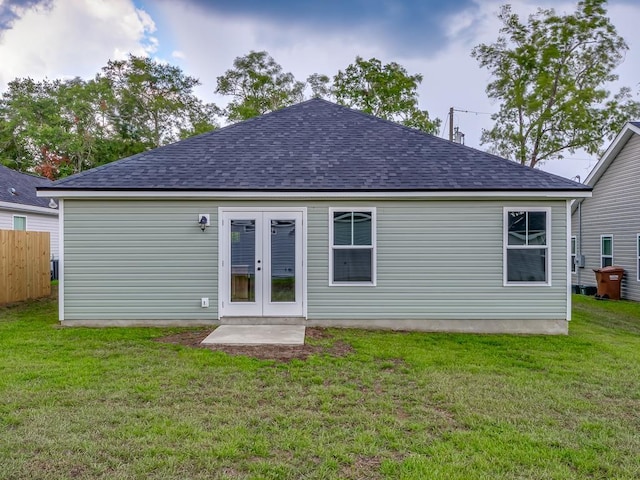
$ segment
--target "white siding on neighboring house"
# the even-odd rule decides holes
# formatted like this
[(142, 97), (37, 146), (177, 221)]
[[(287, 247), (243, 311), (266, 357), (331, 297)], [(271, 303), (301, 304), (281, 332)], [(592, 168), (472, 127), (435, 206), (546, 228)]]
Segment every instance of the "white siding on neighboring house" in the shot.
[[(596, 286), (594, 270), (601, 267), (601, 235), (612, 235), (613, 264), (624, 268), (626, 272), (622, 284), (622, 298), (640, 301), (640, 285), (638, 269), (638, 235), (640, 231), (640, 135), (634, 134), (622, 148), (593, 187), (593, 196), (583, 200), (580, 208), (575, 208), (572, 215), (572, 234), (576, 235), (578, 252), (585, 256), (585, 268), (577, 268), (571, 279), (574, 284)], [(580, 214), (582, 218), (582, 238), (580, 238)]]
[(21, 216), (26, 217), (26, 221), (27, 231), (45, 231), (50, 233), (50, 251), (53, 259), (59, 259), (59, 239), (58, 230), (59, 230), (57, 213), (50, 215), (28, 211), (20, 210), (16, 210), (0, 209), (0, 229), (7, 230), (13, 230), (14, 226), (13, 219), (14, 216)]

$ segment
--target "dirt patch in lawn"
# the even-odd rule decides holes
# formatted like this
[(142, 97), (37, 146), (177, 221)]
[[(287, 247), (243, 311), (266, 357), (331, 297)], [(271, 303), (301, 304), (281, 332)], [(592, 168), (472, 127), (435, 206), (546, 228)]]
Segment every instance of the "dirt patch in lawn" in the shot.
[(254, 345), (244, 346), (222, 345), (204, 345), (200, 342), (210, 334), (212, 330), (191, 331), (176, 334), (156, 339), (160, 342), (181, 345), (196, 348), (200, 348), (224, 352), (230, 355), (241, 355), (264, 360), (273, 360), (287, 362), (296, 359), (304, 360), (312, 355), (325, 354), (337, 357), (345, 356), (353, 352), (353, 348), (345, 342), (339, 340), (332, 341), (333, 336), (323, 329), (319, 328), (306, 328), (305, 337), (305, 344), (292, 346), (286, 345)]

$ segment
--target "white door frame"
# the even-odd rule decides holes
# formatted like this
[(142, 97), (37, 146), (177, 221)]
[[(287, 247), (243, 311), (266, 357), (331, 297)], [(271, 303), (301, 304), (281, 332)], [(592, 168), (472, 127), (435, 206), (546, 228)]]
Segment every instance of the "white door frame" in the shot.
[[(274, 312), (265, 307), (265, 313), (255, 313), (262, 310), (262, 306), (268, 303), (267, 299), (260, 299), (259, 309), (245, 315), (237, 313), (229, 313), (229, 308), (224, 308), (230, 304), (230, 285), (231, 281), (230, 260), (230, 245), (228, 232), (229, 226), (223, 224), (225, 217), (231, 214), (239, 214), (239, 218), (247, 218), (252, 214), (258, 214), (261, 218), (265, 213), (282, 214), (289, 212), (299, 214), (301, 218), (301, 236), (300, 245), (296, 247), (296, 255), (300, 254), (301, 269), (300, 273), (296, 272), (296, 284), (300, 285), (302, 317), (307, 318), (307, 207), (267, 207), (261, 206), (259, 207), (218, 207), (218, 318), (232, 316), (274, 316)], [(269, 293), (269, 289), (260, 287), (256, 279), (256, 304), (262, 292)], [(299, 314), (293, 315), (286, 315), (287, 308), (283, 308), (285, 314), (276, 316), (299, 316)], [(259, 287), (261, 292), (257, 292)]]

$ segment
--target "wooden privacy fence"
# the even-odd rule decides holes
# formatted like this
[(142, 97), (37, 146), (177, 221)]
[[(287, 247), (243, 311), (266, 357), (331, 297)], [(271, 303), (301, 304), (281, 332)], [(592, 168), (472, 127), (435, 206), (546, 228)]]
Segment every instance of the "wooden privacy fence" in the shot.
[(0, 230), (0, 304), (9, 303), (51, 295), (50, 273), (50, 253), (49, 232)]

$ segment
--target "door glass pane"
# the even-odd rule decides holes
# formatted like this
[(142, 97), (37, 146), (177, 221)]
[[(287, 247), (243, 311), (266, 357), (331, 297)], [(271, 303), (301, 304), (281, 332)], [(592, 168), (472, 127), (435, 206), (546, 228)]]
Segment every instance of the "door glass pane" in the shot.
[(270, 254), (271, 268), (271, 302), (295, 302), (295, 264), (296, 260), (295, 255), (296, 238), (295, 231), (296, 227), (295, 220), (271, 220), (271, 250)]
[(231, 220), (231, 236), (230, 240), (231, 246), (231, 302), (255, 302), (255, 253), (256, 241), (255, 234), (256, 220)]

